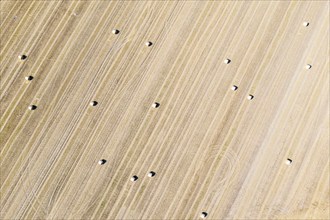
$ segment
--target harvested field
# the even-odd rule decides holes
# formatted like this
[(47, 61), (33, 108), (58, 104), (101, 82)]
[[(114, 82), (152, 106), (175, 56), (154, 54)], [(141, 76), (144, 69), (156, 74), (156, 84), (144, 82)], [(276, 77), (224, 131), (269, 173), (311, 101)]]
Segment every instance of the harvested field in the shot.
[(0, 161), (1, 192), (0, 219), (247, 219), (330, 219), (329, 78), (329, 1), (196, 1), (154, 0), (136, 1), (124, 0), (104, 1), (54, 0), (46, 1), (1, 0), (0, 5), (0, 74), (1, 78)]

